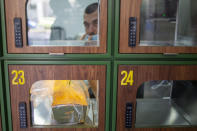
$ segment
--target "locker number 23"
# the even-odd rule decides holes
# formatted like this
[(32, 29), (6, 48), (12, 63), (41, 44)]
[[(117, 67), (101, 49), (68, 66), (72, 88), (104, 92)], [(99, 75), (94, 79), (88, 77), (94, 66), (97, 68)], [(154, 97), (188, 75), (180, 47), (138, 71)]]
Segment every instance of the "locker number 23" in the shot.
[(24, 85), (25, 83), (24, 71), (22, 70), (17, 70), (19, 71), (15, 70), (12, 70), (12, 75), (14, 75), (13, 79), (12, 80), (12, 84), (15, 85)]
[(122, 72), (121, 70), (121, 75), (124, 75), (123, 79), (121, 81), (121, 86), (125, 86), (128, 85), (128, 82), (130, 86), (132, 86), (134, 81), (133, 80), (133, 70), (131, 70), (128, 72), (124, 70)]

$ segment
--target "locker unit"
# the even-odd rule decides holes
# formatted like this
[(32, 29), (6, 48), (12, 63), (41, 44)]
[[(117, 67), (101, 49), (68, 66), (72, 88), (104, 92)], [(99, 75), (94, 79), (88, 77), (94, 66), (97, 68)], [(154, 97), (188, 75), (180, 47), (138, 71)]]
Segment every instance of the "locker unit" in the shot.
[(108, 23), (110, 23), (111, 16), (110, 14), (108, 18), (108, 13), (111, 12), (111, 0), (89, 0), (85, 1), (77, 0), (58, 0), (60, 1), (52, 0), (22, 0), (24, 1), (16, 0), (15, 1), (9, 0), (5, 0), (3, 4), (5, 4), (5, 12), (6, 38), (7, 44), (5, 49), (8, 54), (49, 54), (53, 55), (74, 54), (106, 54), (109, 52), (107, 42), (108, 37), (107, 30), (111, 30), (111, 27), (108, 27)]
[(196, 8), (197, 2), (194, 0), (186, 0), (188, 1), (182, 0), (117, 0), (117, 8), (116, 6), (117, 15), (120, 11), (120, 16), (118, 15), (116, 17), (116, 36), (119, 36), (119, 41), (117, 38), (116, 41), (118, 41), (117, 52), (120, 54), (142, 54), (146, 53), (151, 54), (178, 54), (197, 53), (197, 42), (196, 38), (197, 34), (197, 24), (196, 18), (197, 12)]
[(5, 66), (7, 86), (6, 91), (9, 99), (8, 102), (8, 106), (10, 117), (8, 117), (9, 121), (9, 131), (17, 131), (21, 130), (32, 131), (53, 131), (51, 130), (60, 131), (92, 131), (109, 130), (109, 118), (110, 80), (110, 62), (89, 62), (85, 61), (81, 62), (72, 61), (64, 62), (57, 61), (53, 62), (49, 61), (42, 62), (38, 61), (6, 61)]
[(196, 71), (197, 69), (196, 62), (168, 62), (170, 61), (156, 62), (158, 63), (147, 61), (135, 62), (121, 62), (119, 61), (115, 63), (114, 83), (113, 98), (113, 103), (112, 130), (121, 131), (125, 130), (132, 131), (159, 131), (157, 130), (166, 131), (184, 131), (188, 130), (193, 131), (197, 130), (196, 126), (197, 124), (196, 113), (196, 105), (197, 99), (196, 94), (197, 90), (196, 86)]

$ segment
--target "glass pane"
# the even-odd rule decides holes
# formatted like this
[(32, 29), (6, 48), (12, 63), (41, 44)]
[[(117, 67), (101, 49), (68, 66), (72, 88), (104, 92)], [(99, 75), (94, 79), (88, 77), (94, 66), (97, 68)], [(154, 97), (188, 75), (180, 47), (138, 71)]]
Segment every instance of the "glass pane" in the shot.
[(28, 45), (31, 46), (99, 46), (99, 0), (28, 0), (27, 7), (27, 17), (28, 35)]
[(196, 111), (197, 105), (197, 81), (173, 81), (164, 80), (160, 81), (149, 81), (144, 83), (138, 88), (137, 97), (136, 120), (135, 127), (155, 127), (186, 126), (196, 126), (197, 124), (197, 109)]
[(32, 120), (32, 126), (57, 126), (80, 127), (98, 127), (99, 95), (99, 91), (98, 80), (42, 80), (34, 83), (31, 88), (30, 93), (31, 108)]
[[(159, 98), (163, 99), (165, 98), (169, 98), (171, 97), (171, 93), (173, 81), (170, 81), (165, 80), (161, 81), (153, 81), (145, 82), (142, 89), (143, 89), (141, 93), (138, 89), (138, 92), (137, 97), (140, 98), (140, 97), (145, 98)], [(140, 93), (142, 94), (139, 94)]]
[(140, 23), (140, 45), (143, 46), (197, 46), (197, 13), (197, 1), (195, 0), (142, 0), (141, 10)]

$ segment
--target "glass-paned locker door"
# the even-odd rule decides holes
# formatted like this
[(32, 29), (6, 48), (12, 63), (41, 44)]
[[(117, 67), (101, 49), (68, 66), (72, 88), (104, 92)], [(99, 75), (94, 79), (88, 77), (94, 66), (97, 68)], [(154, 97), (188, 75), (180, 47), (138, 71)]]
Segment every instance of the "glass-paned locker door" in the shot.
[(132, 131), (155, 131), (159, 130), (174, 131), (183, 131), (188, 130), (193, 131), (197, 130), (194, 126), (197, 126), (197, 119), (196, 117), (197, 113), (196, 109), (197, 101), (196, 92), (197, 94), (197, 79), (195, 75), (197, 67), (196, 65), (149, 65), (134, 65), (127, 64), (123, 65), (118, 65), (118, 78), (117, 101), (117, 107), (116, 130), (119, 131), (125, 130)]
[(96, 131), (105, 130), (105, 126), (106, 96), (106, 65), (31, 65), (8, 65), (9, 72), (10, 88), (10, 95), (12, 115), (12, 130), (15, 131), (23, 130), (30, 131), (53, 131), (51, 130), (60, 131)]
[(79, 0), (22, 0), (24, 1), (18, 0), (13, 1), (9, 0), (5, 2), (6, 21), (7, 37), (7, 45), (8, 53), (38, 53), (42, 54), (53, 53), (76, 53), (93, 53), (102, 54), (106, 53), (107, 29), (107, 20), (108, 0), (85, 0), (87, 1)]
[(119, 49), (119, 53), (197, 53), (197, 40), (196, 38), (197, 34), (197, 20), (196, 18), (197, 12), (196, 8), (197, 2), (196, 0), (186, 0), (188, 1), (182, 0), (127, 0), (123, 1), (120, 1), (120, 32)]

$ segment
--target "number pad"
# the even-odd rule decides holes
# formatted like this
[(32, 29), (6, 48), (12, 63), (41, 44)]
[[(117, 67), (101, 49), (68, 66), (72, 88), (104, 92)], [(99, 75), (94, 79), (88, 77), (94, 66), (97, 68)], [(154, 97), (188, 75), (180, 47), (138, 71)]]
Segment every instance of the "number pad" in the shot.
[(127, 103), (126, 106), (126, 112), (125, 116), (126, 114), (125, 119), (125, 128), (132, 128), (132, 109), (133, 111), (132, 107), (133, 107), (132, 103)]
[(136, 34), (137, 28), (136, 30), (137, 26), (137, 19), (134, 17), (130, 17), (129, 22), (129, 47), (135, 47), (136, 45)]
[(19, 48), (23, 47), (22, 38), (22, 23), (21, 18), (14, 18), (14, 24), (15, 38), (15, 45), (18, 49)]
[(19, 114), (20, 124), (20, 128), (27, 128), (27, 116), (26, 107), (26, 103), (24, 102), (20, 102), (19, 105)]

